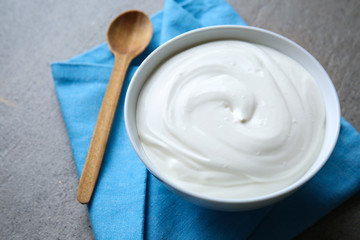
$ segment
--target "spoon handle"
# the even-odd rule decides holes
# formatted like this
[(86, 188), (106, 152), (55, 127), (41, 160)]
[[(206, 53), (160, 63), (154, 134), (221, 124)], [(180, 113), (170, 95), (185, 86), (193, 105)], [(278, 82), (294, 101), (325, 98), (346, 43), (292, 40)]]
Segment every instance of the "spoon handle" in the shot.
[(97, 179), (106, 147), (113, 120), (116, 110), (124, 79), (126, 71), (131, 60), (127, 55), (115, 55), (115, 63), (103, 100), (96, 123), (85, 164), (83, 169), (78, 187), (77, 198), (80, 203), (84, 204), (89, 202), (96, 184)]

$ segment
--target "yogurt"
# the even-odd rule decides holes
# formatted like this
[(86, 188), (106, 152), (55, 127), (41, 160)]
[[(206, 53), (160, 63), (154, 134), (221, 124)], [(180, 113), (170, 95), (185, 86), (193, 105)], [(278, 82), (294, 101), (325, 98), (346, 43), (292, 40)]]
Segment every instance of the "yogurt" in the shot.
[(285, 55), (269, 47), (240, 41), (226, 40), (205, 43), (183, 51), (170, 58), (155, 70), (145, 84), (138, 99), (136, 117), (138, 133), (146, 155), (154, 166), (175, 185), (208, 196), (226, 199), (243, 199), (261, 196), (277, 191), (292, 184), (307, 172), (319, 154), (323, 141), (326, 123), (324, 102), (320, 91), (313, 77), (297, 62)]

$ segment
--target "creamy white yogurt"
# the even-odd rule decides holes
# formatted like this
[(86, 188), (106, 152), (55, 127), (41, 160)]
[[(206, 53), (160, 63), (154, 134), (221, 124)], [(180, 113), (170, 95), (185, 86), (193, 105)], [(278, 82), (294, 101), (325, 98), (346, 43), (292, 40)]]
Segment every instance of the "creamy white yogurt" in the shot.
[(325, 127), (325, 108), (321, 92), (312, 76), (299, 64), (287, 56), (271, 48), (246, 42), (229, 40), (205, 43), (182, 52), (167, 60), (153, 73), (144, 86), (138, 100), (136, 117), (139, 136), (146, 154), (154, 166), (172, 182), (187, 189), (210, 196), (228, 199), (239, 199), (260, 196), (277, 191), (293, 183), (305, 174), (317, 157), (323, 142)]

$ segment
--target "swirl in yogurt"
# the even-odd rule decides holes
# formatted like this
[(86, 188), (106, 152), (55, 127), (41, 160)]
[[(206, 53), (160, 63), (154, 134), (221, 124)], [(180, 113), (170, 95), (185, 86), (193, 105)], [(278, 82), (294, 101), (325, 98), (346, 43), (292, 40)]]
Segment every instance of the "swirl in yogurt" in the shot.
[(225, 40), (206, 43), (181, 52), (167, 60), (153, 73), (144, 86), (139, 97), (137, 107), (137, 128), (145, 153), (157, 169), (175, 184), (204, 195), (226, 199), (241, 199), (260, 196), (274, 192), (292, 184), (306, 173), (318, 156), (323, 140), (325, 128), (325, 108), (321, 92), (312, 76), (297, 62), (285, 55), (269, 47), (238, 41)]

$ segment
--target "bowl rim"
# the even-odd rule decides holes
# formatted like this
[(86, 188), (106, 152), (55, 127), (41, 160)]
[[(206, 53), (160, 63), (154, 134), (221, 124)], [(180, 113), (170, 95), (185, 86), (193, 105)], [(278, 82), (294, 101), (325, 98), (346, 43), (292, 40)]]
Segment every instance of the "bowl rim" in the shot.
[[(125, 126), (130, 141), (135, 151), (148, 170), (159, 180), (179, 192), (183, 193), (188, 196), (215, 203), (230, 204), (238, 205), (239, 204), (249, 204), (263, 202), (282, 197), (296, 190), (314, 177), (325, 164), (327, 162), (335, 147), (339, 137), (341, 122), (341, 112), (339, 99), (334, 85), (331, 79), (319, 61), (300, 45), (293, 41), (277, 33), (257, 27), (237, 25), (217, 25), (215, 26), (203, 27), (183, 33), (169, 40), (157, 48), (147, 56), (136, 71), (128, 87), (125, 99), (124, 110)], [(259, 33), (273, 36), (289, 43), (293, 47), (298, 49), (309, 58), (324, 75), (329, 84), (332, 94), (335, 98), (336, 106), (332, 106), (337, 116), (335, 120), (336, 125), (336, 129), (333, 129), (334, 133), (334, 136), (322, 161), (313, 169), (314, 163), (303, 176), (295, 182), (277, 191), (264, 195), (248, 198), (231, 198), (231, 199), (209, 196), (191, 191), (177, 184), (161, 174), (149, 161), (148, 156), (143, 156), (135, 140), (135, 135), (139, 133), (130, 131), (130, 125), (135, 123), (135, 127), (137, 130), (136, 122), (132, 124), (128, 117), (130, 109), (129, 104), (130, 98), (130, 94), (133, 90), (135, 82), (143, 66), (147, 65), (150, 60), (169, 45), (191, 35), (195, 35), (202, 32), (213, 31), (217, 31), (220, 29), (230, 31), (235, 31), (242, 30), (258, 32)], [(145, 79), (140, 87), (139, 94), (146, 81)], [(221, 38), (220, 36), (219, 40), (229, 40), (229, 38)], [(195, 44), (186, 48), (187, 49), (200, 44)], [(203, 43), (217, 40), (201, 41)], [(173, 54), (168, 54), (167, 58), (173, 56)], [(160, 63), (166, 61), (165, 57)], [(153, 69), (149, 76), (154, 71)], [(136, 118), (136, 111), (135, 113), (135, 120)]]

